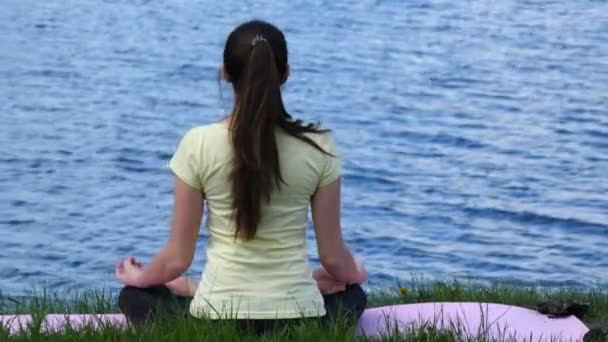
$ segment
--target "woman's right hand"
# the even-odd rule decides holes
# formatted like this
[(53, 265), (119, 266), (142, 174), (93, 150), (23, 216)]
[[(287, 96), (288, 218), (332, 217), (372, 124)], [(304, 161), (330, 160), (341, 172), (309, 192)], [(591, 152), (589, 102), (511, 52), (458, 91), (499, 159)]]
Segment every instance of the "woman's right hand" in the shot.
[(320, 290), (322, 294), (331, 294), (339, 292), (344, 291), (347, 285), (343, 282), (338, 281), (332, 276), (321, 266), (313, 271), (313, 278), (317, 282), (317, 286), (319, 290)]
[(368, 273), (366, 269), (363, 265), (363, 264), (356, 260), (355, 261), (356, 265), (359, 272), (359, 277), (356, 282), (356, 283), (360, 284), (366, 282), (368, 279)]
[[(337, 280), (324, 268), (321, 266), (313, 271), (313, 277), (317, 283), (319, 290), (324, 294), (330, 294), (339, 292), (344, 291), (347, 285), (346, 283)], [(355, 261), (359, 274), (355, 282), (355, 283), (359, 284), (367, 281), (368, 277), (368, 272), (360, 262)]]

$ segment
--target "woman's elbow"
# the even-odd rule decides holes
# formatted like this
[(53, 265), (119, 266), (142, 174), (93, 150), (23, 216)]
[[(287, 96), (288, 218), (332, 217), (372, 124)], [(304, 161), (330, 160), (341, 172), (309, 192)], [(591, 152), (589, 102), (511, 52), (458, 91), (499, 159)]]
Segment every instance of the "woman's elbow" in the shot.
[(166, 265), (171, 274), (175, 274), (180, 275), (186, 272), (191, 265), (194, 257), (194, 252), (185, 251), (174, 244), (169, 244), (165, 250), (165, 254), (167, 262)]
[(180, 275), (186, 272), (191, 265), (191, 262), (189, 261), (182, 261), (176, 265), (176, 274), (177, 272), (179, 276)]
[(193, 258), (182, 255), (177, 255), (170, 259), (171, 260), (168, 266), (169, 272), (173, 276), (177, 277), (181, 275), (186, 272), (191, 265), (192, 261), (192, 259)]

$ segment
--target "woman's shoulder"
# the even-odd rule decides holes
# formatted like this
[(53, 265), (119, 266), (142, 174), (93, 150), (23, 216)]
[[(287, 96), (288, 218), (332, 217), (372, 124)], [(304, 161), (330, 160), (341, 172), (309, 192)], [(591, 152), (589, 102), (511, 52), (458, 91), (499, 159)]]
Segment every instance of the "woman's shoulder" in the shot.
[(200, 139), (220, 135), (225, 135), (228, 130), (228, 127), (222, 123), (217, 122), (213, 123), (195, 126), (188, 129), (184, 134), (184, 138), (196, 138)]
[(306, 122), (300, 119), (290, 117), (286, 120), (293, 125), (303, 128), (307, 128), (303, 134), (316, 142), (326, 141), (332, 139), (332, 132), (329, 128), (324, 126), (319, 122)]
[(334, 147), (334, 135), (332, 131), (325, 127), (323, 127), (318, 124), (314, 126), (316, 131), (310, 132), (305, 133), (306, 136), (322, 147)]
[[(328, 152), (334, 156), (336, 153), (336, 148), (334, 140), (334, 135), (332, 131), (326, 127), (319, 124), (310, 125), (305, 125), (310, 129), (296, 134), (290, 133), (286, 130), (283, 130), (283, 134), (290, 142), (294, 146), (295, 146), (302, 151), (308, 151), (315, 155), (321, 154), (326, 155), (322, 152)], [(299, 134), (300, 138), (297, 137)]]
[(180, 136), (178, 144), (179, 147), (194, 151), (199, 151), (211, 148), (211, 147), (220, 148), (223, 144), (228, 142), (226, 138), (227, 134), (227, 129), (217, 123), (201, 125), (188, 128)]

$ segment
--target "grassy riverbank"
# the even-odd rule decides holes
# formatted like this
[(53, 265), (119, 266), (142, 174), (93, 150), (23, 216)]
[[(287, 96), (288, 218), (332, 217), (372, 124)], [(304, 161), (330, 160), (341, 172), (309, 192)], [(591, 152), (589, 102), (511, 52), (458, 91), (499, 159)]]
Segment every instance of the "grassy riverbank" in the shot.
[[(501, 285), (491, 286), (464, 285), (455, 283), (430, 283), (413, 286), (407, 289), (397, 288), (370, 292), (369, 307), (405, 303), (448, 301), (473, 301), (509, 304), (533, 308), (540, 302), (550, 299), (572, 300), (589, 304), (590, 306), (583, 320), (589, 327), (608, 326), (608, 291), (599, 289), (582, 290), (570, 289), (549, 290), (540, 288), (526, 288)], [(124, 331), (110, 327), (97, 331), (88, 329), (51, 334), (41, 334), (35, 326), (22, 335), (12, 338), (17, 341), (238, 341), (243, 340), (231, 323), (211, 324), (183, 319), (165, 323), (153, 323), (142, 329)], [(8, 297), (0, 297), (0, 314), (31, 313), (37, 322), (47, 313), (99, 313), (118, 312), (113, 296), (109, 294), (89, 292), (76, 295), (64, 295), (40, 294), (27, 299), (16, 299)], [(289, 341), (345, 341), (364, 340), (354, 338), (354, 328), (341, 324), (331, 329), (324, 329), (313, 323), (296, 327), (290, 332)], [(439, 333), (430, 327), (390, 339), (396, 341), (458, 341), (458, 331)], [(261, 337), (247, 336), (247, 341), (284, 341), (287, 337), (285, 331), (278, 331), (274, 334)], [(0, 341), (9, 340), (8, 332), (0, 332)]]

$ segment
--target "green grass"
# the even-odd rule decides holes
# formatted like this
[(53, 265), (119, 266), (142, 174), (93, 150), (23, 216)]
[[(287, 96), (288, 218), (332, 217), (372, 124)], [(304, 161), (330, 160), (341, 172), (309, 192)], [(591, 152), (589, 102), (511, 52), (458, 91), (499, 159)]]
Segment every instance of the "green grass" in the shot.
[[(233, 322), (211, 322), (200, 320), (184, 319), (150, 323), (144, 327), (122, 330), (118, 328), (106, 327), (100, 330), (84, 329), (77, 331), (68, 329), (60, 333), (41, 333), (39, 329), (42, 319), (46, 313), (99, 313), (118, 312), (114, 297), (109, 293), (90, 292), (58, 295), (44, 292), (17, 299), (0, 296), (0, 314), (28, 313), (33, 315), (35, 323), (24, 333), (9, 340), (8, 332), (0, 331), (0, 341), (10, 340), (19, 341), (240, 341), (365, 341), (369, 339), (354, 338), (354, 328), (342, 322), (331, 328), (322, 328), (317, 322), (312, 322), (259, 337), (249, 334), (240, 335)], [(474, 301), (510, 304), (533, 308), (541, 301), (557, 298), (587, 303), (591, 306), (584, 319), (588, 327), (608, 326), (608, 292), (600, 289), (579, 290), (575, 289), (552, 289), (513, 287), (505, 285), (486, 286), (454, 282), (450, 283), (420, 283), (407, 288), (407, 294), (403, 295), (398, 287), (391, 289), (369, 292), (369, 307), (405, 303), (448, 301)], [(458, 330), (440, 332), (428, 325), (406, 334), (396, 334), (384, 341), (462, 341), (463, 337)]]

